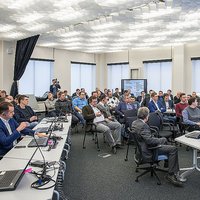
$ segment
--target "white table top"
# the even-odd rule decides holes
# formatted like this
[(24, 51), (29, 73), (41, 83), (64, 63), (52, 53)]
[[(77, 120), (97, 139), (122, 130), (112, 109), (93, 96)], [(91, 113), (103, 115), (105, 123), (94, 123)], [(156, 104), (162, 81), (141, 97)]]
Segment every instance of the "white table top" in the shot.
[(179, 142), (188, 146), (192, 147), (192, 148), (200, 150), (200, 139), (196, 139), (185, 137), (185, 135), (181, 136), (177, 138), (175, 138), (175, 141)]
[[(11, 191), (0, 192), (0, 199), (17, 200), (41, 200), (52, 199), (54, 187), (46, 190), (37, 190), (30, 187), (32, 183), (37, 180), (35, 176), (26, 172), (23, 177), (16, 189), (17, 190)], [(30, 148), (27, 147), (28, 144), (33, 138), (29, 136), (25, 136), (17, 145), (22, 146), (27, 146), (24, 148), (14, 148), (9, 151), (3, 158), (0, 162), (0, 171), (5, 170), (9, 170), (24, 169), (28, 162), (31, 157), (34, 153), (37, 148), (36, 147)], [(57, 136), (61, 136), (63, 139), (60, 140), (55, 149), (51, 149), (51, 151), (47, 151), (48, 147), (42, 147), (41, 149), (44, 155), (46, 161), (55, 161), (59, 162), (68, 134), (69, 129), (71, 124), (71, 117), (68, 117), (69, 122), (63, 123), (64, 131), (53, 131)], [(37, 150), (32, 160), (43, 160), (41, 153)], [(53, 178), (56, 182), (58, 171), (58, 169), (56, 169), (55, 174)], [(40, 123), (37, 127), (47, 126), (48, 123)], [(36, 171), (40, 171), (42, 169), (30, 166)], [(54, 171), (50, 171), (47, 175), (53, 175)], [(45, 186), (49, 186), (53, 184), (52, 181)]]

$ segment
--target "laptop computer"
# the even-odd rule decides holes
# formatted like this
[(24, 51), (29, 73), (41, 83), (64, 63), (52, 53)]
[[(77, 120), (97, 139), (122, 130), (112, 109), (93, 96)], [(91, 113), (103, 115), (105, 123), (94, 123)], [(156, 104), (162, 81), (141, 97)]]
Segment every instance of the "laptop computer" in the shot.
[(185, 133), (185, 137), (197, 139), (200, 139), (200, 131), (193, 131), (191, 132), (190, 132), (186, 134)]
[(43, 133), (48, 133), (50, 130), (51, 126), (47, 127), (49, 126), (45, 127), (38, 128), (34, 131), (38, 132)]
[(32, 159), (35, 154), (35, 153), (37, 150), (37, 148), (29, 160), (24, 169), (12, 170), (10, 170), (0, 171), (0, 191), (10, 191), (15, 190), (18, 185), (24, 174), (24, 172)]
[[(28, 145), (28, 147), (39, 147), (37, 146), (41, 147), (44, 147), (48, 145), (48, 141), (51, 136), (52, 132), (53, 132), (53, 128), (52, 127), (54, 123), (54, 122), (53, 120), (51, 124), (49, 128), (48, 126), (48, 129), (49, 137), (45, 137), (41, 138), (33, 139), (31, 141)], [(37, 144), (36, 142), (37, 140)]]

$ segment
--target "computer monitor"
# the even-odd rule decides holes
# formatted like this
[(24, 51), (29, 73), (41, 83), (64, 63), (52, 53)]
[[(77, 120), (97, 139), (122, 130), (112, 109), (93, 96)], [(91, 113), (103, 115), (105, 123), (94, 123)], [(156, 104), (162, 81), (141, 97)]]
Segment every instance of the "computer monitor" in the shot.
[(140, 95), (142, 91), (146, 91), (144, 92), (147, 93), (147, 79), (122, 79), (121, 82), (121, 88), (123, 93), (125, 89), (126, 90), (130, 89), (131, 90), (131, 94), (132, 94), (136, 97)]

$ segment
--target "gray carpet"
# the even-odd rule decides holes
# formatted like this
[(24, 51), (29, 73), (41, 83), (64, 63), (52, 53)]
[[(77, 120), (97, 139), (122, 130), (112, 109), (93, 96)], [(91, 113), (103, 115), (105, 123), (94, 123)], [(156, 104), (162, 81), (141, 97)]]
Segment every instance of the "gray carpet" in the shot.
[[(134, 151), (133, 146), (130, 146), (129, 157), (129, 161), (125, 162), (124, 160), (126, 152), (126, 146), (122, 149), (118, 150), (116, 155), (112, 155), (106, 158), (99, 157), (98, 155), (104, 153), (110, 153), (110, 148), (104, 143), (101, 135), (99, 135), (101, 152), (98, 152), (91, 136), (86, 136), (86, 149), (82, 149), (83, 134), (79, 133), (72, 134), (72, 146), (69, 158), (67, 161), (67, 168), (64, 186), (64, 191), (69, 200), (161, 200), (159, 199), (166, 200), (199, 200), (200, 196), (200, 191), (199, 187), (200, 183), (200, 172), (193, 173), (188, 179), (183, 188), (177, 188), (167, 182), (164, 177), (166, 173), (159, 172), (158, 174), (163, 184), (159, 186), (156, 183), (156, 179), (148, 174), (141, 178), (138, 183), (135, 182), (135, 178), (138, 173), (135, 172), (135, 164), (133, 158)], [(179, 162), (181, 167), (186, 167), (191, 166), (192, 158), (192, 150), (187, 151), (184, 146), (179, 148)]]

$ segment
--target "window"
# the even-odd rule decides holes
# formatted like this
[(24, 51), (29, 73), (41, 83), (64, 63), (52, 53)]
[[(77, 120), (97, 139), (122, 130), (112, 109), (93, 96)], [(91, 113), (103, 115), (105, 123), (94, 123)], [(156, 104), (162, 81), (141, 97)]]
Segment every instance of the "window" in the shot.
[(30, 60), (27, 65), (26, 69), (23, 75), (19, 81), (19, 94), (33, 94), (36, 96), (40, 97), (47, 91), (49, 91), (52, 79), (53, 61), (39, 60)]
[(116, 88), (121, 88), (121, 79), (128, 79), (129, 77), (129, 64), (127, 63), (119, 63), (117, 64), (108, 64), (108, 75), (107, 73), (108, 86), (107, 84), (108, 89), (114, 90)]
[(198, 59), (192, 59), (192, 79), (193, 81), (192, 86), (192, 90), (196, 92), (196, 93), (200, 93), (200, 83), (199, 79), (200, 69), (200, 58)]
[(77, 88), (85, 88), (85, 89), (89, 96), (94, 89), (95, 91), (96, 83), (96, 66), (95, 64), (79, 63), (72, 62), (71, 65), (71, 94), (75, 92)]
[(172, 87), (172, 62), (171, 60), (168, 60), (164, 61), (156, 61), (144, 62), (144, 78), (148, 79), (147, 80), (147, 87), (148, 91), (151, 89), (157, 92), (161, 90), (164, 92), (165, 92)]

